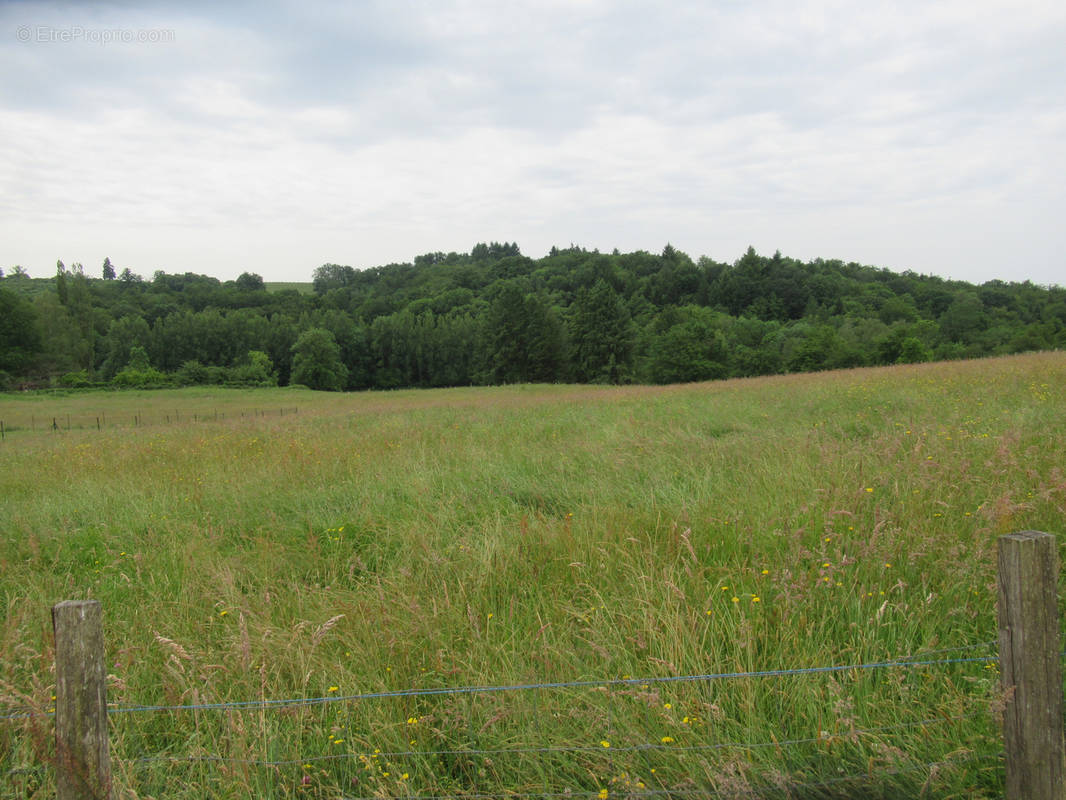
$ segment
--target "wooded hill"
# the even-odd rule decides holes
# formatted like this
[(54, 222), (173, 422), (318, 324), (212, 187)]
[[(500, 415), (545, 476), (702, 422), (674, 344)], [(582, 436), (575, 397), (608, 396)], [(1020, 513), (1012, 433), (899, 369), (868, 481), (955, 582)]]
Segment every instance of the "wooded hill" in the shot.
[(0, 280), (0, 388), (109, 385), (128, 386), (211, 384), (247, 385), (302, 384), (319, 389), (426, 387), (514, 382), (679, 382), (906, 362), (966, 358), (1066, 346), (1066, 288), (992, 281), (979, 285), (831, 260), (798, 261), (781, 255), (763, 256), (750, 249), (731, 265), (702, 257), (696, 260), (668, 245), (662, 252), (602, 253), (569, 246), (535, 260), (522, 255), (516, 243), (477, 244), (469, 253), (428, 253), (406, 263), (362, 269), (328, 263), (313, 271), (313, 293), (268, 290), (261, 277), (248, 272), (227, 283), (204, 275), (156, 273), (149, 281), (106, 260), (98, 278), (59, 263), (54, 279), (31, 279), (19, 268)]

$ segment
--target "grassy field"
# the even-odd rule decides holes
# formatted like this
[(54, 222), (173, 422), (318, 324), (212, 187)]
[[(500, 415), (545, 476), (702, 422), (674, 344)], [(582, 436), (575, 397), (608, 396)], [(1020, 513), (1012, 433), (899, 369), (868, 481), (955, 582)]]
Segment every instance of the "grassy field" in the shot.
[(294, 290), (302, 294), (313, 294), (313, 284), (310, 282), (266, 282), (265, 285), (267, 290), (271, 292), (278, 292), (286, 290)]
[[(583, 797), (994, 797), (1002, 795), (997, 672), (989, 661), (680, 682), (656, 678), (880, 662), (919, 655), (939, 661), (995, 654), (995, 546), (1002, 533), (1031, 528), (1062, 534), (1066, 499), (1066, 353), (996, 359), (666, 387), (523, 386), (340, 395), (291, 390), (212, 390), (0, 396), (0, 532), (0, 714), (27, 708), (47, 713), (54, 692), (49, 607), (58, 600), (95, 597), (105, 606), (110, 702), (119, 708), (326, 697), (318, 704), (112, 713), (110, 718), (117, 797), (344, 797), (538, 794)], [(54, 792), (47, 716), (0, 718), (0, 797), (45, 797)], [(588, 686), (351, 698), (398, 690), (576, 681)]]

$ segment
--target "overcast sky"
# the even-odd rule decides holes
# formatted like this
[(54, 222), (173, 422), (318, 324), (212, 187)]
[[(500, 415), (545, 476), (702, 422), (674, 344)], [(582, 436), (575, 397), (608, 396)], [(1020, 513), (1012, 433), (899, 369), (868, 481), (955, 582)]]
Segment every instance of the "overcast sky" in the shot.
[(142, 274), (191, 271), (228, 279), (250, 270), (269, 280), (306, 280), (326, 261), (361, 267), (406, 260), (428, 251), (468, 251), (479, 241), (515, 241), (535, 259), (555, 245), (659, 252), (668, 242), (691, 255), (732, 262), (749, 246), (802, 259), (833, 258), (978, 282), (996, 278), (1066, 284), (1066, 6), (1061, 0), (830, 2), (559, 0), (446, 0), (318, 3), (284, 2), (84, 3), (0, 3), (0, 268), (22, 265), (35, 277), (51, 276), (58, 258), (98, 275), (103, 258)]

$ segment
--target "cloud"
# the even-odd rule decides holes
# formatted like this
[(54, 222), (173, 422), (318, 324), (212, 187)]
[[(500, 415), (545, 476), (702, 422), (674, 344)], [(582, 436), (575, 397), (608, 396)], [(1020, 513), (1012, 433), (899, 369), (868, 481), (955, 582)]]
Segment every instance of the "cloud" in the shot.
[[(0, 69), (18, 78), (0, 85), (0, 263), (51, 264), (59, 256), (88, 263), (123, 250), (142, 263), (232, 276), (249, 267), (242, 256), (254, 252), (261, 275), (301, 280), (322, 260), (370, 266), (433, 250), (465, 250), (481, 239), (517, 240), (531, 254), (571, 241), (607, 249), (660, 249), (664, 243), (731, 261), (749, 244), (802, 257), (839, 257), (978, 279), (1016, 275), (1010, 262), (1020, 258), (1041, 282), (1051, 281), (1062, 246), (1063, 168), (1066, 12), (1056, 3), (1031, 2), (1023, 10), (1003, 2), (874, 5), (850, 3), (554, 2), (542, 4), (402, 0), (394, 3), (260, 4), (10, 4), (0, 7), (0, 30), (83, 31), (75, 41), (0, 41)], [(171, 32), (168, 41), (92, 42), (85, 31)]]

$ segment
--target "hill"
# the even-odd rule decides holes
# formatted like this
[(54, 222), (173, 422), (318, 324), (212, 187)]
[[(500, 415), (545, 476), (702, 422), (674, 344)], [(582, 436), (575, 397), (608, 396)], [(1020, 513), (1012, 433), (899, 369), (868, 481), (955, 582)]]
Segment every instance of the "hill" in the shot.
[(519, 382), (666, 383), (987, 356), (1059, 348), (1066, 344), (1066, 289), (995, 281), (979, 285), (831, 260), (798, 261), (781, 255), (761, 256), (750, 249), (732, 264), (692, 258), (668, 245), (661, 253), (601, 253), (570, 246), (536, 260), (523, 256), (515, 243), (478, 244), (468, 253), (428, 253), (406, 263), (362, 269), (328, 263), (314, 270), (311, 295), (300, 283), (266, 285), (260, 276), (248, 272), (228, 283), (201, 275), (157, 273), (148, 281), (126, 269), (114, 280), (95, 279), (64, 267), (31, 297), (22, 277), (8, 276), (0, 284), (0, 303), (12, 322), (0, 328), (0, 381), (5, 385), (87, 385), (118, 380), (123, 386), (300, 383), (317, 389), (422, 388)]

